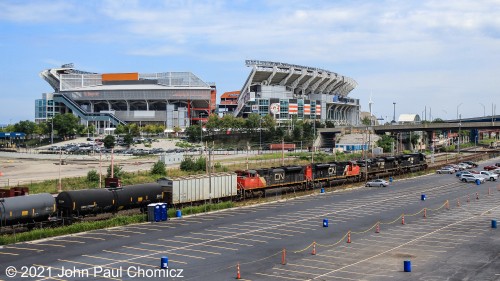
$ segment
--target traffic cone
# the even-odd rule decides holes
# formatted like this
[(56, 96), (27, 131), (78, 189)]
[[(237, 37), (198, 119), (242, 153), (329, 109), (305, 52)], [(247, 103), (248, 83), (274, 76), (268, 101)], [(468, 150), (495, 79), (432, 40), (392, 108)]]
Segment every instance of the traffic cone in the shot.
[(471, 202), (470, 201), (470, 194), (468, 194), (467, 199), (467, 203)]
[(457, 200), (457, 207), (460, 207), (460, 201), (458, 197)]
[(282, 253), (282, 259), (281, 264), (284, 265), (286, 264), (286, 250), (287, 249), (283, 248)]
[(488, 195), (490, 196), (491, 195), (490, 188), (489, 186), (488, 188)]
[(479, 196), (477, 191), (476, 194), (476, 200), (479, 200)]
[(377, 223), (377, 224), (376, 228), (375, 233), (380, 233), (380, 223)]
[(237, 263), (237, 274), (236, 279), (241, 279), (240, 269), (240, 265), (241, 264)]
[(315, 255), (316, 255), (316, 243), (314, 240), (313, 245), (312, 253), (310, 254)]
[(351, 233), (352, 232), (348, 231), (347, 239), (347, 243), (351, 243)]
[(447, 199), (445, 203), (446, 209), (450, 210), (448, 209), (450, 209), (449, 205), (449, 201)]
[(402, 216), (401, 224), (404, 225), (405, 225), (404, 214)]
[(423, 218), (427, 218), (426, 212), (426, 208), (424, 208), (424, 213)]

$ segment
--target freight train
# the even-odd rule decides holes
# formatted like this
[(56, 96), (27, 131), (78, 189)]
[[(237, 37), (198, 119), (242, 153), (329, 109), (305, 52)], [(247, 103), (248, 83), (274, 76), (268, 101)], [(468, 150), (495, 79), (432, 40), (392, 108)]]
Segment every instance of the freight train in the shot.
[(425, 155), (418, 153), (387, 157), (382, 157), (361, 161), (357, 161), (322, 163), (316, 163), (300, 166), (288, 166), (240, 171), (233, 173), (219, 173), (208, 175), (199, 175), (170, 179), (161, 179), (156, 183), (143, 184), (113, 188), (89, 189), (65, 191), (55, 195), (45, 193), (5, 198), (0, 198), (0, 227), (27, 224), (33, 227), (37, 222), (58, 221), (64, 218), (68, 221), (85, 216), (103, 213), (115, 213), (121, 210), (133, 208), (145, 209), (149, 203), (163, 202), (173, 207), (177, 207), (188, 204), (194, 204), (205, 202), (209, 200), (239, 200), (243, 198), (265, 196), (270, 193), (311, 189), (346, 182), (352, 182), (384, 176), (400, 174), (412, 171), (425, 170), (427, 166)]

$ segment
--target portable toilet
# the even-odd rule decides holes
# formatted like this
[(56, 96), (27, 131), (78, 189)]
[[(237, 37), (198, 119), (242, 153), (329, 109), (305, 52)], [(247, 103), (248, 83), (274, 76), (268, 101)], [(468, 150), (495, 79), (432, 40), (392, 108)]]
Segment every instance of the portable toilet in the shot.
[(167, 207), (167, 203), (159, 203), (162, 205), (160, 206), (161, 212), (161, 221), (167, 221), (168, 217), (167, 213), (168, 209)]
[(152, 204), (148, 204), (147, 208), (148, 214), (148, 222), (155, 222), (156, 220), (155, 214), (156, 210), (157, 203), (150, 203)]

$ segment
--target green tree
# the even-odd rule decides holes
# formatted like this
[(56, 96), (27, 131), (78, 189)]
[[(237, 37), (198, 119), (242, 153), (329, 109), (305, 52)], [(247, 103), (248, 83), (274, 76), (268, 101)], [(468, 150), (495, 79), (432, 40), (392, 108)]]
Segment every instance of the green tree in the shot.
[(165, 163), (161, 161), (157, 161), (153, 166), (151, 170), (151, 174), (154, 175), (159, 175), (163, 176), (166, 175), (166, 167)]
[(193, 125), (186, 128), (185, 133), (188, 139), (188, 141), (193, 142), (199, 142), (201, 138), (201, 129), (202, 131), (201, 125)]
[(103, 140), (104, 147), (108, 149), (116, 147), (115, 146), (115, 141), (116, 141), (114, 136), (112, 135), (107, 135)]
[(371, 119), (369, 117), (365, 116), (361, 121), (362, 124), (366, 126), (370, 126), (371, 124)]
[[(122, 178), (124, 174), (124, 173), (121, 167), (117, 165), (113, 165), (113, 177), (116, 178)], [(105, 177), (110, 178), (111, 176), (111, 165), (109, 165), (107, 169), (107, 176)]]
[(91, 170), (87, 173), (87, 181), (90, 182), (95, 182), (99, 181), (99, 175), (96, 170), (93, 169)]
[(79, 127), (78, 121), (79, 123), (79, 118), (74, 115), (70, 113), (65, 113), (67, 114), (59, 114), (55, 115), (53, 119), (54, 127), (60, 137), (66, 138), (70, 136), (74, 136), (77, 132)]
[(20, 132), (24, 133), (31, 138), (33, 137), (31, 136), (35, 133), (36, 127), (36, 123), (33, 122), (28, 120), (24, 120), (26, 121), (21, 121), (15, 124), (14, 125), (14, 129), (16, 132)]
[(129, 147), (133, 144), (134, 140), (133, 142), (133, 137), (129, 134), (128, 133), (126, 134), (125, 135), (123, 139), (123, 141), (127, 147)]
[(382, 137), (377, 141), (377, 145), (382, 148), (384, 153), (386, 153), (392, 151), (394, 140), (391, 136), (383, 134), (385, 135), (380, 136)]

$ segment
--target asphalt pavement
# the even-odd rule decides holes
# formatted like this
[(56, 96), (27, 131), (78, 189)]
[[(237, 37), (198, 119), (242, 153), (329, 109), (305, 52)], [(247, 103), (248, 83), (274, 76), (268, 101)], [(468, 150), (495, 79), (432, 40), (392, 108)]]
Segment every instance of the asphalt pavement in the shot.
[[(207, 214), (171, 219), (166, 222), (141, 224), (83, 233), (69, 236), (4, 246), (0, 253), (0, 280), (156, 280), (174, 278), (193, 280), (234, 280), (238, 275), (243, 280), (500, 280), (500, 230), (491, 227), (492, 220), (500, 219), (500, 182), (489, 182), (479, 185), (459, 182), (455, 175), (437, 175), (433, 174), (405, 180), (397, 180), (388, 187), (360, 187), (343, 191), (328, 192), (260, 205), (238, 208)], [(159, 270), (161, 257), (168, 257), (168, 270)], [(404, 261), (411, 265), (411, 272), (404, 272)], [(327, 218), (328, 228), (323, 225)], [(494, 158), (486, 163), (495, 163)], [(427, 200), (421, 200), (424, 193)]]

